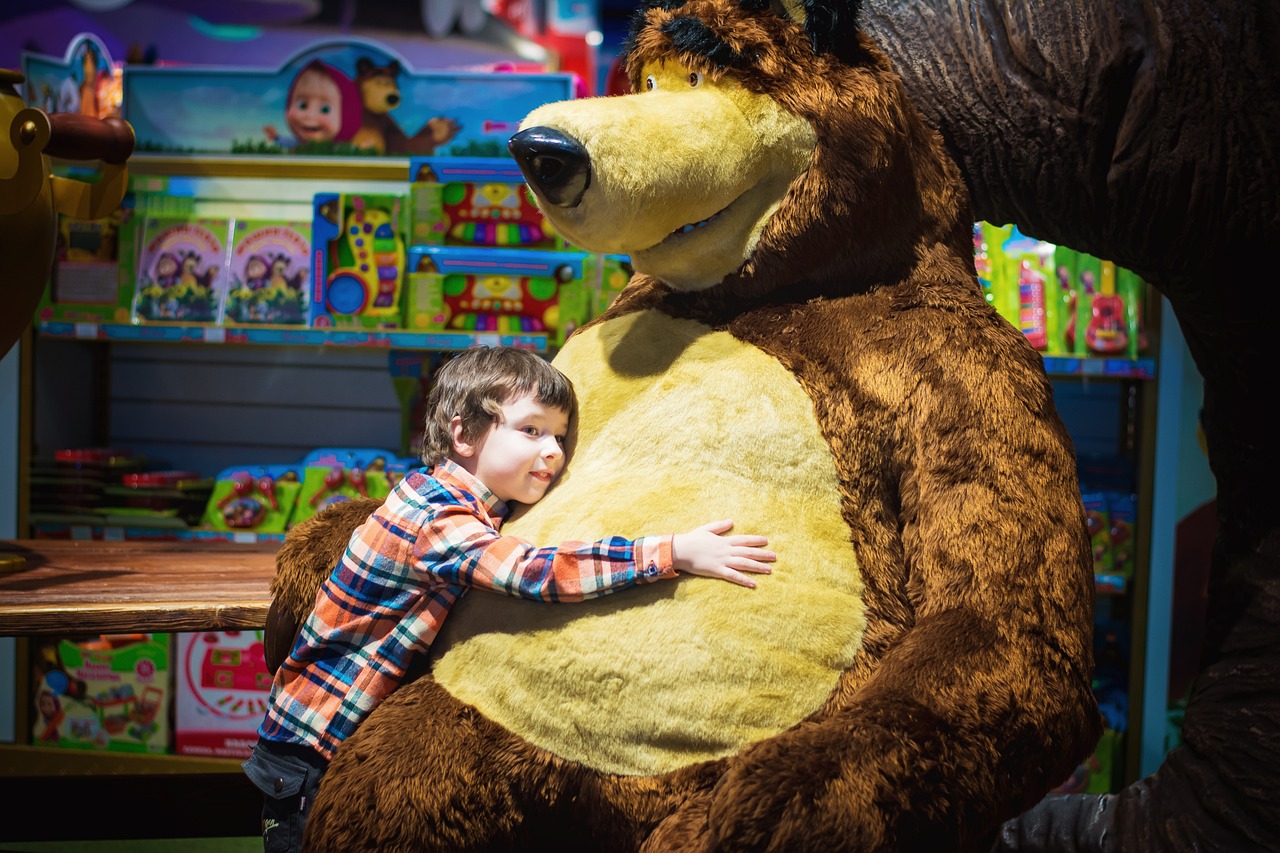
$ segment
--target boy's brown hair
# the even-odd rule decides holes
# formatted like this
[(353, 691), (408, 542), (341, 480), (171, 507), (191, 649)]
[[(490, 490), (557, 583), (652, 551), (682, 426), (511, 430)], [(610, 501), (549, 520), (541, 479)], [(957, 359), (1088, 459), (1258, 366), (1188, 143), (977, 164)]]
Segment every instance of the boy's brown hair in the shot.
[(454, 356), (439, 369), (428, 397), (421, 458), (429, 468), (448, 457), (453, 450), (452, 417), (461, 416), (464, 438), (475, 439), (500, 420), (502, 404), (530, 393), (539, 404), (566, 411), (571, 424), (576, 415), (576, 395), (571, 381), (548, 361), (532, 352), (510, 347), (476, 347)]

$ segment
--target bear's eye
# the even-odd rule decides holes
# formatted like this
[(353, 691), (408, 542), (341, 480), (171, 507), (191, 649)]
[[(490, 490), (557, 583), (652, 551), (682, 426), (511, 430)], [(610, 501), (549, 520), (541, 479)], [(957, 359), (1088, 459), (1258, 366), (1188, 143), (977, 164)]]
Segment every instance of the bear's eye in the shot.
[(652, 75), (648, 75), (645, 80), (645, 89), (649, 91), (655, 90), (657, 87), (657, 83), (656, 78)]
[(697, 88), (703, 81), (704, 75), (700, 72), (690, 72), (688, 76), (688, 81), (691, 88)]

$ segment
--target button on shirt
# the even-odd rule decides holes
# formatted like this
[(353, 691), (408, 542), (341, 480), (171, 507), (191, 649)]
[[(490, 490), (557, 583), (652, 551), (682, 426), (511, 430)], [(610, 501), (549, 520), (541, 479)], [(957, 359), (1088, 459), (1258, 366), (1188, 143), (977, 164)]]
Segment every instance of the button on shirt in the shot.
[(417, 470), (404, 477), (377, 511), (355, 531), (341, 560), (318, 593), (315, 607), (273, 683), (268, 710), (258, 734), (269, 740), (309, 745), (328, 759), (368, 713), (400, 684), (414, 659), (429, 649), (453, 604), (471, 587), (543, 602), (568, 602), (597, 597), (627, 586), (674, 577), (671, 535), (630, 540), (619, 537), (540, 548), (515, 536), (504, 536), (497, 532), (509, 508), (465, 469), (446, 459), (429, 474)]

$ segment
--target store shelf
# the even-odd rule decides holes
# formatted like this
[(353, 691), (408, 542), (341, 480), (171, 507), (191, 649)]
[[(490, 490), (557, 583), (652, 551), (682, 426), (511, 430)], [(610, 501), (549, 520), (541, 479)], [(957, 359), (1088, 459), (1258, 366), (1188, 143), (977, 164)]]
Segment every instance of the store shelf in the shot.
[(130, 775), (173, 775), (199, 773), (239, 773), (241, 760), (164, 754), (145, 754), (12, 745), (4, 745), (0, 750), (0, 777)]
[(146, 527), (103, 524), (41, 522), (33, 521), (31, 527), (37, 539), (116, 542), (131, 541), (157, 541), (226, 542), (245, 544), (252, 544), (260, 542), (282, 542), (286, 534), (236, 531), (223, 531), (174, 527)]
[(106, 324), (86, 322), (40, 322), (37, 329), (41, 337), (118, 342), (147, 342), (233, 344), (276, 346), (323, 346), (406, 349), (411, 350), (454, 351), (477, 346), (507, 346), (543, 352), (548, 348), (547, 334), (506, 334), (498, 333), (389, 331), (273, 327), (259, 328), (210, 326)]
[(130, 174), (142, 176), (176, 176), (226, 178), (300, 178), (314, 181), (335, 180), (408, 181), (409, 158), (362, 156), (340, 157), (313, 157), (297, 155), (282, 156), (206, 155), (182, 156), (136, 152), (129, 160)]
[(1152, 358), (1129, 359), (1047, 355), (1043, 358), (1046, 371), (1049, 375), (1065, 377), (1070, 376), (1122, 379), (1154, 379), (1156, 375), (1156, 360)]

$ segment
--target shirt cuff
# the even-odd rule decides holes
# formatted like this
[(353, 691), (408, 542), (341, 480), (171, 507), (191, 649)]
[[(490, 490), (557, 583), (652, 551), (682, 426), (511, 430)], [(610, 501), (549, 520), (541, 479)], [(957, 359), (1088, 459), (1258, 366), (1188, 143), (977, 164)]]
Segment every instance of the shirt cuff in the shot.
[(636, 542), (637, 570), (638, 579), (642, 582), (649, 582), (678, 576), (673, 565), (673, 534), (663, 536), (644, 536)]

